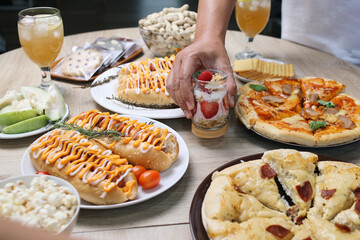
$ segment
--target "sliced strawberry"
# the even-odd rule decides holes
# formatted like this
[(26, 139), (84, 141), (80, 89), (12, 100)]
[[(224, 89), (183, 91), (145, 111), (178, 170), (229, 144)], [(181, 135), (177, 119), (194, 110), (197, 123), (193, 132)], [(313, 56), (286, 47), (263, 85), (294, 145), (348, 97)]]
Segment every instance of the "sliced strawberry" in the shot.
[(197, 78), (199, 79), (197, 80), (206, 81), (211, 81), (212, 77), (212, 73), (209, 71), (205, 71), (200, 74), (199, 75)]
[(203, 114), (206, 119), (209, 119), (215, 116), (217, 113), (219, 109), (219, 104), (216, 102), (212, 102), (202, 101), (200, 104), (201, 110)]

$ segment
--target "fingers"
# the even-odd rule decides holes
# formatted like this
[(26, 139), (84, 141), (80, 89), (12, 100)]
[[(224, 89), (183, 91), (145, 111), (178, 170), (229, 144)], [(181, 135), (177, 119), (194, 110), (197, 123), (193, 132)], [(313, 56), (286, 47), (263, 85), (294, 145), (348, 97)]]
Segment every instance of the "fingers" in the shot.
[[(184, 113), (187, 118), (191, 118), (193, 114), (186, 104), (185, 100), (183, 98), (181, 87), (182, 81), (183, 81), (180, 76), (180, 74), (182, 67), (182, 58), (178, 57), (175, 61), (172, 69), (168, 77), (167, 81), (166, 88), (172, 98), (177, 104), (184, 112)], [(191, 82), (191, 77), (190, 80)], [(192, 90), (191, 93), (192, 95)]]

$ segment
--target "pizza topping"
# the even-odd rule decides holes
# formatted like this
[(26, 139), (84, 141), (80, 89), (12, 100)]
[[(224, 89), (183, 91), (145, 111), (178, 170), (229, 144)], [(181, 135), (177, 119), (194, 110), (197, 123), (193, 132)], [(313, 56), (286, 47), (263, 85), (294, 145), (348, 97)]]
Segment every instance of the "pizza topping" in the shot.
[(325, 128), (327, 125), (325, 121), (312, 121), (311, 123), (310, 121), (310, 126), (312, 130), (313, 131), (314, 131), (319, 128)]
[(360, 216), (360, 200), (357, 200), (354, 207), (355, 212)]
[(291, 207), (287, 209), (286, 214), (289, 218), (290, 216), (291, 221), (294, 222), (295, 222), (295, 219), (297, 222), (297, 218), (294, 217), (297, 217), (300, 210), (298, 206), (296, 205), (294, 205), (292, 206)]
[(203, 114), (206, 119), (209, 119), (215, 116), (217, 113), (219, 109), (219, 103), (217, 102), (212, 102), (202, 101), (200, 104), (201, 110)]
[(309, 96), (309, 98), (310, 102), (314, 103), (318, 102), (318, 101), (320, 98), (318, 94), (316, 93), (311, 93)]
[(304, 239), (302, 240), (312, 240), (312, 238), (310, 236)]
[(267, 90), (265, 86), (257, 84), (251, 84), (249, 85), (253, 90), (258, 91), (266, 91)]
[(323, 110), (323, 114), (335, 115), (336, 114), (340, 111), (339, 110), (335, 108), (326, 108)]
[(329, 199), (335, 194), (336, 190), (337, 189), (333, 189), (325, 190), (327, 189), (322, 189), (321, 194), (322, 197), (327, 200)]
[(290, 95), (292, 92), (292, 85), (288, 84), (285, 84), (282, 88), (283, 93)]
[(266, 228), (266, 231), (270, 232), (272, 234), (277, 237), (281, 239), (285, 238), (287, 235), (291, 233), (291, 231), (285, 228), (280, 225), (270, 225), (270, 226)]
[(338, 121), (341, 126), (346, 129), (352, 129), (356, 127), (356, 126), (352, 120), (347, 117), (343, 115), (338, 115)]
[(334, 108), (335, 106), (335, 104), (333, 102), (329, 101), (329, 102), (321, 100), (316, 101), (321, 105), (326, 106), (326, 108)]
[(355, 189), (354, 192), (354, 193), (356, 200), (360, 200), (360, 187), (359, 187)]
[(301, 199), (305, 202), (309, 201), (311, 199), (313, 192), (313, 190), (310, 182), (309, 181), (305, 181), (303, 185), (297, 185), (296, 188), (299, 195)]
[(233, 186), (236, 191), (243, 194), (247, 194), (241, 190), (238, 186), (234, 184)]
[(276, 176), (277, 175), (274, 169), (267, 163), (266, 164), (262, 166), (260, 170), (261, 174), (261, 177), (264, 178), (272, 178)]
[(352, 230), (347, 226), (343, 225), (336, 223), (335, 222), (335, 226), (340, 230), (345, 232), (349, 232)]
[(300, 216), (296, 218), (296, 224), (298, 225), (302, 225), (303, 224), (303, 220), (307, 217), (305, 216)]
[(304, 108), (303, 110), (303, 114), (306, 118), (317, 119), (320, 114), (315, 110), (314, 110), (311, 108)]
[(269, 95), (267, 96), (265, 96), (261, 97), (262, 100), (271, 104), (273, 103), (277, 104), (282, 103), (285, 101), (283, 98), (275, 96)]

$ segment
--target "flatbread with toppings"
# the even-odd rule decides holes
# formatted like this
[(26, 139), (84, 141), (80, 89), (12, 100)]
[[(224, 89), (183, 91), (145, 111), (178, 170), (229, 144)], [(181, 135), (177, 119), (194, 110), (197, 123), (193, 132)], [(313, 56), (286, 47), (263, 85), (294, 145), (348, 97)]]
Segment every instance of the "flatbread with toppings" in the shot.
[(227, 168), (212, 175), (212, 181), (205, 195), (201, 212), (203, 224), (210, 239), (298, 239), (304, 240), (327, 239), (360, 239), (360, 167), (350, 163), (327, 161), (319, 161), (316, 154), (288, 149), (280, 149), (266, 152), (261, 159), (241, 163)]
[(258, 82), (254, 81), (243, 86), (238, 92), (239, 96), (237, 103), (235, 107), (236, 115), (247, 128), (252, 128), (257, 132), (269, 138), (285, 142), (298, 144), (308, 146), (329, 146), (348, 142), (360, 138), (360, 101), (354, 97), (348, 94), (341, 93), (346, 86), (334, 80), (310, 77), (299, 79), (271, 79)]

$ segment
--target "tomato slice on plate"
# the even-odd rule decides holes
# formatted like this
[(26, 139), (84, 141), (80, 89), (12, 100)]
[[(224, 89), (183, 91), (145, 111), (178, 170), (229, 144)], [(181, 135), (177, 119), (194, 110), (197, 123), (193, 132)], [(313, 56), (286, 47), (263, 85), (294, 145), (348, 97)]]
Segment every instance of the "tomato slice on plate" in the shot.
[(48, 173), (43, 171), (39, 171), (37, 172), (36, 173), (36, 174), (41, 175), (51, 175)]

